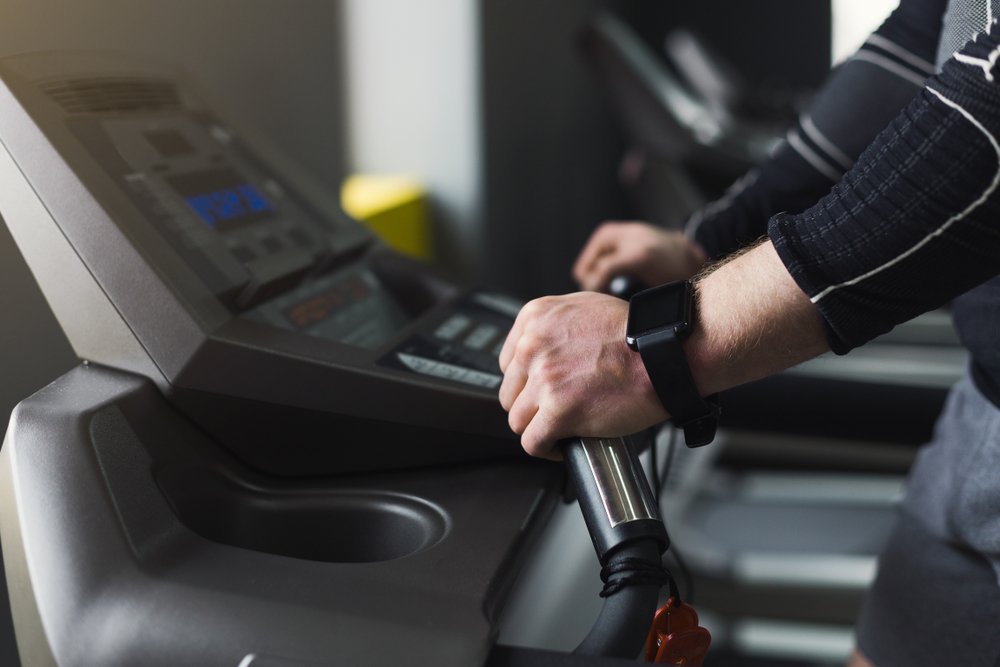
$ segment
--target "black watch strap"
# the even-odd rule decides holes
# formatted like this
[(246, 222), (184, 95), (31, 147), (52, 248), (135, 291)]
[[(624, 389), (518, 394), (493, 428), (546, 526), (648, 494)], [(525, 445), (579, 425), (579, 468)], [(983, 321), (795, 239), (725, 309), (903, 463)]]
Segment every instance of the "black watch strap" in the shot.
[(653, 387), (661, 402), (669, 413), (675, 426), (684, 430), (686, 444), (690, 447), (706, 445), (714, 439), (720, 409), (715, 395), (705, 398), (699, 395), (680, 341), (672, 330), (667, 329), (637, 338), (637, 348)]

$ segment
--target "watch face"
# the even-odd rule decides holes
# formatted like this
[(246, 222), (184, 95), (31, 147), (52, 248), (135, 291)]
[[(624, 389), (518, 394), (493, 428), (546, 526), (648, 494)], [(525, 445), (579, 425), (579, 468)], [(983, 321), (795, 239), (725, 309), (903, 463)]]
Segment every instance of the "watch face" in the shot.
[(673, 328), (680, 333), (688, 328), (690, 320), (692, 288), (687, 281), (673, 283), (646, 290), (635, 295), (630, 302), (627, 330), (627, 335), (630, 343), (642, 335), (666, 328)]

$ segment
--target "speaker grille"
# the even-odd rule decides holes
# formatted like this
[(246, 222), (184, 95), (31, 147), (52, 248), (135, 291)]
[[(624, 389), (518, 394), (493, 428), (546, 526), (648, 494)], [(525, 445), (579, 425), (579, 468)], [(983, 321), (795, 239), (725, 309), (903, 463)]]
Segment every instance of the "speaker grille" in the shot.
[(141, 78), (112, 77), (65, 80), (50, 82), (43, 85), (41, 89), (70, 114), (148, 111), (176, 108), (181, 104), (180, 98), (175, 86), (170, 81)]

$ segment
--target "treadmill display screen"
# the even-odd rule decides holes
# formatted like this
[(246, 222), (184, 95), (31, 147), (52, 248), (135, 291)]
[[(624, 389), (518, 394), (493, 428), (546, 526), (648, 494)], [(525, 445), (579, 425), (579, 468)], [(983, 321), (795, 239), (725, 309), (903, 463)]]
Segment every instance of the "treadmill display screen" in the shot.
[[(280, 181), (242, 145), (236, 135), (208, 115), (180, 113), (70, 118), (69, 127), (88, 151), (121, 185), (125, 194), (151, 226), (148, 239), (138, 223), (134, 226), (153, 262), (159, 261), (160, 253), (176, 254), (196, 274), (194, 284), (185, 278), (177, 284), (205, 287), (230, 313), (244, 315), (254, 305), (309, 284), (372, 240), (362, 226), (328, 215)], [(320, 299), (320, 289), (283, 304), (290, 309), (301, 301), (309, 301), (287, 314), (269, 312), (268, 324), (297, 331), (327, 330), (331, 322), (343, 320), (341, 306), (354, 313), (355, 309), (346, 304), (365, 301), (364, 289), (379, 291), (382, 286), (376, 285), (346, 285)]]
[(284, 312), (286, 319), (296, 328), (302, 330), (327, 320), (350, 308), (358, 305), (373, 297), (373, 286), (361, 275), (353, 277), (334, 286), (330, 289), (309, 298), (288, 308)]
[(250, 319), (288, 330), (304, 332), (310, 335), (354, 346), (371, 349), (377, 348), (399, 332), (412, 318), (383, 286), (377, 276), (369, 269), (361, 267), (333, 273), (311, 281), (262, 304), (245, 315)]
[(272, 216), (275, 210), (273, 205), (242, 175), (231, 169), (216, 169), (172, 176), (166, 180), (197, 215), (204, 224), (217, 231), (226, 232)]

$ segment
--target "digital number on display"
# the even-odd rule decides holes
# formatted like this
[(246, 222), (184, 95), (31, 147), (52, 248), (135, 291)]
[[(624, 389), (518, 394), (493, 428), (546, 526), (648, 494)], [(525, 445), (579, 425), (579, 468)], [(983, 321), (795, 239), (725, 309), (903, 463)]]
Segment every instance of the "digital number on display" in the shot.
[(171, 185), (204, 224), (217, 231), (226, 232), (252, 222), (270, 217), (275, 213), (275, 207), (245, 176), (232, 169), (217, 169), (176, 175), (167, 179)]
[(221, 223), (239, 222), (251, 218), (256, 219), (262, 214), (273, 213), (274, 207), (250, 184), (245, 184), (201, 195), (186, 197), (187, 203), (209, 227), (215, 228)]

